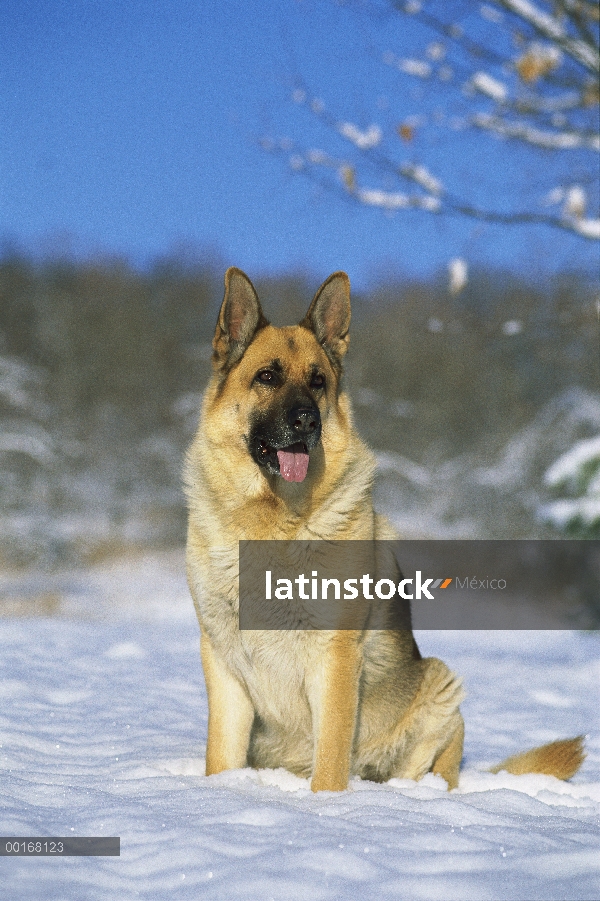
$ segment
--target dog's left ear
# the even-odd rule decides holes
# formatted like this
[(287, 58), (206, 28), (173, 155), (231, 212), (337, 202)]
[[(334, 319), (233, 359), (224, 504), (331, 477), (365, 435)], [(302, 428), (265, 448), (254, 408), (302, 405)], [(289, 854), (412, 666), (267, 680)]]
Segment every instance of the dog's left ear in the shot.
[(300, 325), (313, 331), (318, 341), (322, 346), (334, 364), (339, 368), (349, 345), (349, 330), (351, 314), (350, 307), (350, 282), (346, 273), (340, 271), (333, 274), (324, 282), (315, 295), (307, 313)]
[(263, 314), (257, 294), (252, 283), (245, 273), (236, 267), (230, 267), (225, 274), (225, 293), (219, 316), (213, 341), (213, 362), (218, 369), (228, 370), (239, 361), (254, 337), (257, 331), (269, 324)]

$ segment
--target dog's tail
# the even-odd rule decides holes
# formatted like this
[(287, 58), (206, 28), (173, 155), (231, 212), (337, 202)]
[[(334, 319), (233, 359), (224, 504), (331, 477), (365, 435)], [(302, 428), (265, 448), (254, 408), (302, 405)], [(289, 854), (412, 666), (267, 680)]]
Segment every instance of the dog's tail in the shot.
[(490, 773), (498, 773), (503, 770), (516, 775), (529, 774), (542, 774), (551, 775), (563, 780), (571, 778), (579, 769), (585, 757), (584, 744), (584, 736), (579, 736), (575, 738), (555, 741), (547, 744), (507, 758), (502, 762), (490, 769)]

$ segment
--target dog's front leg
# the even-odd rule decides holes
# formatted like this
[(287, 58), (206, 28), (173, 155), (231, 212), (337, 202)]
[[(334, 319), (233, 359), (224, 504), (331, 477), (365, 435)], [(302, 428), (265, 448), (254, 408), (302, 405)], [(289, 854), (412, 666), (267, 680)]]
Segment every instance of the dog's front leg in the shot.
[(254, 707), (243, 685), (229, 670), (213, 647), (207, 635), (202, 631), (201, 644), (201, 655), (207, 691), (209, 712), (206, 760), (206, 776), (230, 769), (242, 768), (246, 766), (250, 735), (254, 717)]
[(323, 790), (337, 791), (346, 789), (348, 784), (358, 707), (362, 654), (359, 633), (349, 631), (333, 632), (326, 640), (326, 646), (307, 684), (312, 716), (314, 743), (314, 757), (311, 789), (315, 792)]

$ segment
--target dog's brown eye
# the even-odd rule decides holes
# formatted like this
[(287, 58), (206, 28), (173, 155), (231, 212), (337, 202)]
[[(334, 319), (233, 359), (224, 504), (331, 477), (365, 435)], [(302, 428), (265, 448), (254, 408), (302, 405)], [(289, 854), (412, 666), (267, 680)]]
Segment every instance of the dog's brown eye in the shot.
[(320, 389), (324, 387), (325, 383), (325, 379), (324, 375), (316, 373), (318, 374), (314, 374), (311, 380), (310, 386), (315, 389)]
[(264, 384), (270, 384), (274, 383), (275, 379), (275, 373), (271, 370), (264, 370), (257, 373), (256, 379), (260, 382)]

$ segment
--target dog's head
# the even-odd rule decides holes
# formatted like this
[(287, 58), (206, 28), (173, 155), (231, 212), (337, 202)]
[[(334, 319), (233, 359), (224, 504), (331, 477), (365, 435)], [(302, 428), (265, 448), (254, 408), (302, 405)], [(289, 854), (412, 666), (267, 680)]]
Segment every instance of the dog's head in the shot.
[(286, 482), (302, 482), (307, 475), (311, 456), (319, 448), (328, 418), (337, 406), (343, 358), (349, 343), (348, 331), (350, 322), (350, 285), (346, 273), (337, 272), (330, 276), (318, 290), (304, 318), (297, 326), (274, 328), (264, 317), (256, 291), (247, 276), (238, 268), (229, 268), (225, 276), (225, 293), (213, 342), (215, 400), (220, 408), (220, 422), (223, 429), (238, 434), (254, 463), (266, 474), (283, 478)]

